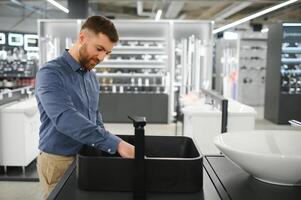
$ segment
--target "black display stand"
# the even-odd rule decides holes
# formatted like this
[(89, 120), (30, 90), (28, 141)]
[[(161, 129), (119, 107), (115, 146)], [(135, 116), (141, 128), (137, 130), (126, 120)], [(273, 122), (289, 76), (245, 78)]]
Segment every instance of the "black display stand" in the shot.
[[(285, 200), (301, 200), (301, 187), (283, 186), (275, 185), (262, 182), (254, 178), (237, 166), (223, 156), (214, 155), (212, 156), (206, 156), (203, 160), (203, 191), (196, 193), (147, 193), (147, 200), (213, 200)], [(132, 200), (132, 192), (111, 192), (93, 191), (81, 190), (77, 187), (75, 164), (74, 162), (67, 171), (56, 187), (49, 196), (48, 200), (82, 199), (97, 200), (95, 199), (118, 200)]]
[(161, 94), (151, 93), (100, 93), (99, 107), (103, 117), (103, 121), (106, 123), (130, 123), (130, 121), (127, 117), (128, 115), (135, 116), (145, 116), (149, 123), (168, 123), (168, 94), (160, 93)]
[[(47, 199), (48, 200), (84, 199), (95, 200), (103, 199), (108, 200), (133, 200), (133, 192), (110, 192), (94, 191), (80, 190), (77, 185), (76, 176), (75, 164), (74, 162), (67, 171), (53, 191), (52, 191)], [(146, 200), (207, 200), (221, 200), (213, 185), (208, 175), (204, 169), (203, 184), (203, 191), (196, 193), (146, 193), (147, 197)]]
[(258, 180), (254, 178), (250, 175), (224, 157), (222, 156), (206, 156), (204, 163), (205, 168), (208, 170), (209, 175), (223, 200), (297, 200), (301, 199), (301, 186), (283, 186), (266, 183)]
[(301, 64), (301, 59), (296, 55), (301, 53), (301, 26), (296, 25), (295, 27), (293, 23), (281, 23), (279, 24), (272, 24), (269, 28), (268, 40), (267, 59), (266, 84), (264, 118), (278, 124), (288, 124), (288, 121), (292, 119), (301, 120), (301, 80), (301, 74), (298, 66)]

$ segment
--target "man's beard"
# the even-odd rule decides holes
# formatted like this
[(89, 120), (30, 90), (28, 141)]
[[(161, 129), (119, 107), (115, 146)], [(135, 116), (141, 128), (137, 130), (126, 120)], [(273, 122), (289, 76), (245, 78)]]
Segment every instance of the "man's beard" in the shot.
[[(79, 61), (82, 67), (86, 68), (85, 69), (90, 71), (91, 70), (100, 62), (98, 58), (89, 58), (89, 56), (87, 52), (87, 44), (85, 43), (79, 50)], [(94, 63), (90, 62), (94, 60), (95, 61)]]

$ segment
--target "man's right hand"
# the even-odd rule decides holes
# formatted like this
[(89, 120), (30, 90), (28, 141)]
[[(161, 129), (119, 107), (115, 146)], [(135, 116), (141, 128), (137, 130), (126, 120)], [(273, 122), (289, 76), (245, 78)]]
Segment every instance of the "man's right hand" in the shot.
[(118, 145), (117, 150), (121, 157), (126, 158), (134, 158), (135, 156), (135, 147), (132, 145), (122, 140)]

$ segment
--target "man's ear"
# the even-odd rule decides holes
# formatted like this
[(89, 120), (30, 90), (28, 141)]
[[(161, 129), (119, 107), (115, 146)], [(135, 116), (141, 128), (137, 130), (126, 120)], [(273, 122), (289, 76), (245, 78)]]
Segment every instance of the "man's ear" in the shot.
[(84, 45), (82, 44), (86, 43), (87, 39), (87, 36), (85, 31), (80, 31), (79, 36), (79, 41), (80, 45)]

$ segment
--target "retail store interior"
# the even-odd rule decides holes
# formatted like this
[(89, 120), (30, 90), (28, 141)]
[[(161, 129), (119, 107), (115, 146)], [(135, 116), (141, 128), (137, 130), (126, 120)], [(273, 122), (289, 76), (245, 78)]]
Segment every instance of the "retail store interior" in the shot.
[[(44, 200), (36, 165), (36, 159), (41, 150), (39, 149), (41, 118), (36, 99), (36, 75), (45, 63), (58, 57), (75, 44), (85, 20), (90, 16), (100, 15), (112, 20), (120, 38), (108, 56), (93, 69), (99, 84), (99, 101), (98, 106), (106, 130), (123, 138), (145, 154), (136, 154), (136, 159), (124, 159), (117, 155), (110, 156), (100, 151), (96, 154), (82, 150), (46, 199), (177, 199), (212, 200), (301, 199), (301, 73), (301, 0), (117, 0), (113, 1), (103, 0), (1, 0), (0, 5), (0, 200)], [(145, 136), (141, 145), (136, 146), (142, 128)], [(140, 116), (132, 120), (127, 116)], [(115, 178), (105, 174), (112, 172)], [(129, 177), (129, 182), (120, 180)], [(140, 161), (138, 155), (143, 155)]]

